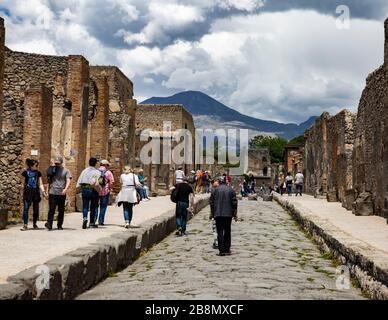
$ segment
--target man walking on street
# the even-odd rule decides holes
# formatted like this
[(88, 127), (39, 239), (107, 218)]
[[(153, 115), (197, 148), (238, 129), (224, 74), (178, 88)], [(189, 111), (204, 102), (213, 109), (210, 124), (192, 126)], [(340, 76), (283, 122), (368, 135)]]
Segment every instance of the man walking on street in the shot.
[(189, 212), (193, 213), (194, 199), (194, 191), (192, 187), (188, 183), (188, 178), (184, 178), (182, 183), (178, 183), (176, 186), (176, 190), (172, 191), (176, 194), (176, 220), (177, 230), (176, 235), (181, 236), (186, 234), (187, 217)]
[(210, 202), (211, 213), (210, 218), (215, 218), (217, 228), (218, 242), (219, 256), (231, 255), (230, 247), (231, 249), (231, 225), (233, 217), (237, 222), (237, 211), (238, 203), (235, 191), (231, 187), (226, 184), (227, 183), (224, 178), (219, 178), (219, 185), (214, 191), (211, 195)]
[(70, 171), (63, 166), (63, 157), (57, 156), (54, 160), (55, 166), (50, 166), (47, 172), (48, 184), (48, 188), (47, 192), (49, 195), (49, 208), (48, 219), (45, 226), (50, 232), (52, 229), (55, 212), (58, 206), (58, 219), (57, 224), (58, 230), (63, 230), (63, 226), (65, 209), (66, 197), (71, 181), (72, 177)]
[(90, 207), (90, 221), (89, 228), (98, 228), (96, 222), (98, 211), (99, 192), (101, 191), (101, 187), (99, 184), (99, 179), (101, 175), (100, 171), (95, 168), (98, 162), (97, 158), (90, 158), (89, 163), (89, 167), (82, 171), (77, 183), (77, 188), (80, 188), (82, 193), (83, 213), (83, 223), (82, 228), (85, 229), (87, 228), (88, 218), (88, 212)]
[(301, 197), (302, 195), (303, 185), (304, 181), (304, 177), (300, 170), (298, 170), (298, 172), (295, 177), (296, 193), (296, 195), (297, 197), (299, 193)]
[(100, 174), (99, 183), (102, 189), (99, 194), (99, 203), (100, 211), (98, 219), (99, 225), (102, 226), (104, 225), (106, 211), (109, 204), (110, 195), (111, 193), (112, 187), (114, 183), (114, 178), (113, 173), (109, 170), (110, 164), (107, 160), (102, 160), (100, 163), (100, 169), (99, 167)]

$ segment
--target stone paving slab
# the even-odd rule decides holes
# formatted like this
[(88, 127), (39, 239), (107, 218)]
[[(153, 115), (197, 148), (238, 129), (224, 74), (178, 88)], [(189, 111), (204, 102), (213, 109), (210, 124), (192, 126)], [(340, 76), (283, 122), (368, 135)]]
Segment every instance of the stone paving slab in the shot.
[[(69, 214), (65, 218), (65, 230), (48, 232), (44, 230), (20, 232), (19, 227), (13, 227), (0, 233), (0, 240), (3, 245), (0, 250), (2, 261), (0, 268), (2, 282), (0, 286), (1, 298), (16, 299), (30, 297), (37, 299), (71, 299), (98, 283), (110, 273), (121, 269), (127, 266), (137, 258), (142, 251), (147, 250), (174, 230), (175, 205), (171, 203), (169, 197), (159, 197), (135, 207), (133, 223), (140, 228), (125, 230), (123, 224), (122, 208), (110, 207), (106, 219), (106, 226), (98, 229), (81, 230), (82, 217), (80, 213)], [(37, 277), (36, 268), (40, 265), (49, 266), (50, 280), (50, 290), (39, 291), (35, 287)], [(200, 210), (208, 204), (209, 195), (198, 195), (196, 199), (195, 210)]]
[(359, 281), (362, 288), (370, 294), (373, 299), (388, 299), (388, 226), (385, 218), (374, 216), (355, 216), (349, 211), (342, 207), (341, 203), (329, 202), (323, 199), (316, 199), (312, 196), (306, 195), (299, 197), (275, 194), (274, 197), (282, 206), (288, 209), (307, 231), (311, 233), (324, 250), (329, 251), (345, 264), (349, 266), (352, 274)]
[(209, 206), (188, 223), (188, 235), (184, 237), (177, 237), (173, 234), (158, 244), (123, 271), (107, 279), (92, 289), (79, 296), (80, 300), (104, 300), (115, 299), (119, 300), (156, 299), (176, 300), (243, 299), (364, 299), (360, 290), (351, 286), (344, 290), (338, 289), (336, 269), (331, 260), (323, 257), (317, 245), (306, 236), (288, 213), (275, 202), (253, 201), (244, 200), (239, 202), (239, 215), (243, 220), (232, 224), (232, 256), (220, 257), (215, 254), (219, 251), (212, 249), (213, 237), (211, 225), (209, 218)]

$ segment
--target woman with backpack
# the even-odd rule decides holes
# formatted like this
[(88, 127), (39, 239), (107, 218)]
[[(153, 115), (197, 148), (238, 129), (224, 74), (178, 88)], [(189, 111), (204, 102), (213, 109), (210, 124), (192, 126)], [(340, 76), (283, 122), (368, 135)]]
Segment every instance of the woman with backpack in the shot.
[(121, 186), (121, 190), (117, 197), (116, 201), (119, 206), (123, 205), (123, 210), (125, 222), (125, 228), (129, 230), (133, 216), (133, 207), (140, 202), (140, 196), (135, 188), (141, 187), (141, 185), (138, 177), (129, 166), (125, 166), (124, 171), (120, 178)]
[(104, 226), (106, 212), (109, 204), (110, 196), (114, 182), (114, 178), (113, 173), (109, 170), (110, 164), (108, 160), (101, 160), (99, 170), (101, 172), (101, 176), (99, 179), (99, 183), (101, 187), (101, 190), (99, 194), (99, 203), (100, 211), (98, 219), (99, 226)]
[(38, 229), (37, 222), (39, 218), (39, 204), (41, 200), (40, 192), (42, 192), (46, 198), (47, 196), (44, 187), (42, 179), (42, 173), (38, 170), (39, 162), (35, 160), (31, 159), (27, 159), (26, 162), (27, 169), (21, 173), (24, 179), (23, 204), (24, 202), (23, 219), (24, 224), (22, 230), (20, 231), (24, 231), (28, 230), (29, 212), (29, 208), (33, 205), (33, 227), (35, 230)]

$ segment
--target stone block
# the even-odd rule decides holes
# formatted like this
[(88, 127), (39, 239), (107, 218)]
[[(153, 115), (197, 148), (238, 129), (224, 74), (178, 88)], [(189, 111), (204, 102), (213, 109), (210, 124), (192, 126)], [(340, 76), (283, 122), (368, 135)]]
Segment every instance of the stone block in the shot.
[(354, 203), (356, 199), (355, 198), (355, 191), (352, 189), (348, 190), (346, 190), (344, 194), (344, 197), (342, 201), (342, 207), (346, 208), (347, 210), (351, 211), (353, 207), (353, 203)]
[(365, 193), (361, 193), (353, 204), (353, 213), (357, 216), (369, 216), (374, 214), (372, 195), (368, 192), (363, 192)]
[(116, 255), (115, 260), (116, 261), (113, 261), (113, 257), (109, 254), (108, 261), (108, 271), (110, 270), (115, 271), (120, 270), (126, 267), (127, 245), (127, 240), (126, 238), (122, 238), (116, 237), (113, 235), (111, 237), (98, 240), (97, 243), (108, 244), (112, 247), (113, 247)]
[(13, 283), (6, 283), (4, 284), (0, 284), (0, 300), (31, 300), (33, 299), (32, 292), (25, 286), (21, 284)]
[(52, 266), (60, 272), (62, 281), (62, 299), (66, 300), (70, 300), (75, 298), (83, 292), (80, 283), (82, 283), (84, 274), (84, 262), (82, 257), (61, 256), (48, 261), (45, 265)]
[[(8, 278), (8, 281), (25, 286), (31, 293), (33, 298), (39, 300), (58, 300), (62, 299), (62, 291), (63, 293), (61, 273), (55, 266), (51, 265), (42, 265), (29, 268), (15, 275)], [(47, 268), (48, 274), (45, 274)], [(47, 286), (45, 283), (47, 280)]]
[(116, 238), (124, 241), (125, 245), (124, 250), (124, 256), (122, 257), (120, 252), (118, 252), (118, 257), (117, 264), (118, 262), (118, 267), (126, 267), (132, 263), (137, 256), (136, 247), (138, 236), (137, 232), (132, 233), (126, 232), (120, 232), (122, 233), (118, 233), (111, 236), (112, 238)]
[(264, 202), (265, 201), (269, 202), (273, 201), (273, 196), (271, 195), (263, 195), (262, 197)]
[(249, 194), (248, 196), (248, 200), (253, 201), (257, 201), (258, 199), (258, 195), (256, 194)]
[(337, 192), (335, 191), (330, 191), (329, 193), (328, 191), (326, 198), (328, 202), (336, 202), (338, 201)]
[(6, 229), (8, 222), (8, 211), (3, 209), (0, 209), (0, 230)]
[(70, 257), (82, 258), (84, 264), (84, 268), (82, 277), (82, 281), (79, 284), (83, 291), (85, 291), (89, 289), (96, 284), (101, 277), (101, 269), (100, 265), (101, 261), (101, 251), (96, 247), (90, 246), (92, 247), (87, 247), (75, 250), (65, 255)]

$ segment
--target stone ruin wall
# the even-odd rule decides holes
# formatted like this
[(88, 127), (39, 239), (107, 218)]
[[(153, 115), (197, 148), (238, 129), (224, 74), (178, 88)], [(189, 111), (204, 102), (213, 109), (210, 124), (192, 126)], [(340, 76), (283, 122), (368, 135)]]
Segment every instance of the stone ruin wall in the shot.
[[(140, 135), (142, 130), (151, 129), (152, 131), (161, 132), (163, 131), (163, 121), (171, 123), (171, 131), (173, 132), (177, 130), (186, 128), (190, 131), (193, 138), (191, 147), (193, 158), (191, 164), (183, 165), (185, 173), (189, 174), (191, 170), (194, 170), (195, 154), (195, 125), (191, 114), (187, 112), (182, 105), (139, 105), (136, 112), (136, 140), (135, 144), (136, 166), (138, 168), (142, 167), (145, 171), (145, 175), (153, 178), (149, 183), (150, 190), (156, 193), (161, 194), (168, 193), (168, 189), (172, 186), (174, 169), (177, 167), (174, 163), (168, 164), (163, 164), (143, 165), (140, 160), (140, 152), (142, 148), (147, 142), (140, 141)], [(171, 148), (175, 148), (176, 143), (173, 143)], [(163, 144), (161, 140), (161, 149)], [(160, 152), (164, 152), (162, 148)]]
[(353, 200), (347, 196), (353, 187), (353, 168), (352, 157), (354, 142), (354, 134), (355, 114), (354, 114), (347, 110), (342, 111), (328, 120), (327, 127), (327, 171), (328, 175), (327, 196), (328, 201), (333, 202), (340, 201), (346, 209), (351, 209)]
[(254, 177), (271, 177), (272, 175), (271, 159), (269, 149), (265, 148), (266, 149), (252, 149), (248, 150), (248, 173), (252, 173)]
[(386, 29), (385, 50), (385, 64), (379, 68), (368, 76), (366, 83), (366, 87), (363, 92), (360, 100), (355, 131), (355, 145), (353, 157), (353, 165), (354, 169), (353, 174), (355, 194), (357, 200), (353, 209), (355, 214), (360, 215), (368, 215), (372, 214), (381, 216), (388, 217), (388, 111), (388, 18), (385, 24)]
[(305, 186), (306, 192), (318, 197), (326, 198), (330, 202), (341, 201), (346, 208), (352, 207), (346, 196), (353, 186), (352, 167), (352, 156), (354, 140), (354, 129), (355, 115), (348, 110), (344, 110), (332, 117), (328, 113), (324, 113), (316, 121), (313, 127), (306, 131), (305, 156)]
[(107, 82), (108, 90), (107, 100), (108, 108), (108, 136), (108, 144), (107, 157), (111, 164), (111, 169), (115, 178), (114, 193), (118, 193), (120, 189), (119, 179), (125, 165), (133, 166), (135, 161), (135, 156), (134, 145), (135, 137), (134, 133), (135, 129), (135, 115), (137, 103), (133, 98), (133, 83), (123, 74), (119, 68), (112, 66), (92, 66), (90, 69), (92, 81), (100, 82), (105, 78)]
[[(52, 91), (52, 115), (44, 120), (52, 123), (51, 157), (59, 154), (64, 156), (65, 164), (72, 174), (76, 178), (85, 164), (86, 144), (88, 121), (89, 73), (89, 65), (87, 60), (81, 56), (60, 57), (16, 52), (6, 49), (5, 56), (4, 92), (2, 139), (4, 143), (0, 150), (1, 168), (0, 178), (9, 181), (11, 186), (5, 184), (0, 192), (3, 198), (7, 200), (5, 208), (15, 216), (20, 209), (20, 200), (19, 196), (22, 186), (20, 182), (20, 172), (24, 168), (23, 149), (26, 91), (33, 87), (43, 85)], [(68, 209), (75, 210), (75, 183), (72, 183), (68, 198)], [(29, 155), (40, 161), (41, 149), (37, 155)], [(42, 165), (41, 171), (47, 170)]]
[(305, 162), (304, 166), (305, 170), (305, 192), (315, 195), (321, 195), (326, 196), (327, 192), (327, 122), (330, 116), (325, 112), (318, 118), (313, 126), (305, 132)]
[[(24, 113), (25, 92), (31, 86), (35, 86), (43, 83), (54, 92), (57, 94), (53, 100), (54, 111), (63, 107), (65, 98), (63, 94), (66, 90), (64, 83), (67, 73), (67, 59), (63, 57), (54, 57), (14, 52), (6, 48), (5, 51), (5, 66), (3, 91), (4, 99), (2, 117), (2, 129), (1, 136), (2, 144), (0, 150), (0, 181), (8, 181), (8, 184), (0, 184), (0, 195), (4, 204), (4, 208), (15, 214), (19, 211), (19, 196), (21, 187), (20, 180), (20, 173), (24, 165), (22, 157), (23, 147)], [(57, 80), (61, 77), (61, 81)]]
[[(3, 109), (3, 90), (4, 70), (4, 61), (5, 41), (5, 34), (4, 21), (0, 16), (0, 133), (2, 129), (1, 127), (2, 123), (3, 112), (2, 107)], [(1, 142), (0, 145), (1, 147)]]

